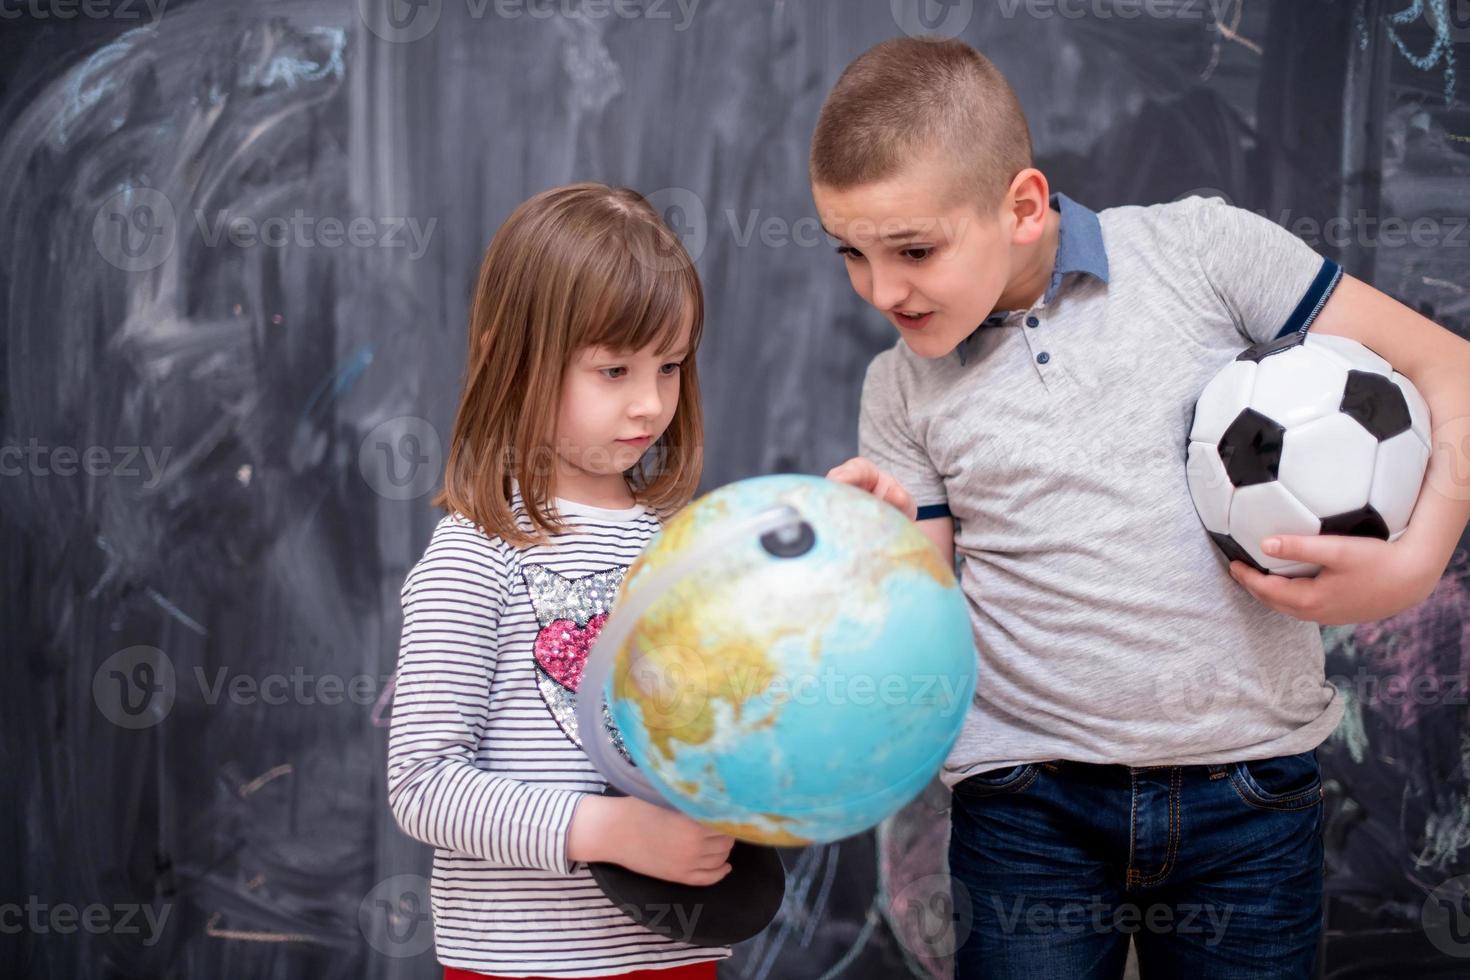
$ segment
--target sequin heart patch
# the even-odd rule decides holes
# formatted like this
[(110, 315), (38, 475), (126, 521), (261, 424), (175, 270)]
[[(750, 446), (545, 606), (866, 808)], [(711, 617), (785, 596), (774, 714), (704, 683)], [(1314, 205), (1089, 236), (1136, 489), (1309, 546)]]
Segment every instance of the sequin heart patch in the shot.
[(602, 613), (589, 618), (586, 627), (578, 627), (574, 621), (563, 619), (554, 620), (540, 631), (535, 642), (534, 655), (537, 662), (548, 675), (569, 690), (577, 691), (589, 650), (597, 638), (608, 614)]

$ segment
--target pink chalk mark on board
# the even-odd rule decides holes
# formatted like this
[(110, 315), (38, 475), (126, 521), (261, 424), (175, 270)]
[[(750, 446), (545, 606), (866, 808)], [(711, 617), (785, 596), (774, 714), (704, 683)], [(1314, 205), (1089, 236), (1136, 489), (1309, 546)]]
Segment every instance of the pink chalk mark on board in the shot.
[(1364, 654), (1363, 666), (1377, 684), (1364, 698), (1364, 711), (1372, 711), (1396, 729), (1415, 727), (1423, 714), (1431, 713), (1437, 706), (1462, 702), (1467, 693), (1467, 678), (1470, 674), (1470, 553), (1458, 549), (1435, 590), (1426, 601), (1399, 614), (1377, 622), (1358, 626), (1353, 637)]

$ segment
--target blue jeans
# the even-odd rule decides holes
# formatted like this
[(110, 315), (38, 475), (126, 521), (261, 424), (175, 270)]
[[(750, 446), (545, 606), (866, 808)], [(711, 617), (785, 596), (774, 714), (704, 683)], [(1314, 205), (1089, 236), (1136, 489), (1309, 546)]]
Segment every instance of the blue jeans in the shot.
[(949, 855), (955, 922), (957, 980), (1029, 978), (1122, 978), (1130, 934), (1136, 947), (1142, 979), (1312, 978), (1321, 929), (1323, 893), (1322, 786), (1315, 750), (1295, 755), (1217, 765), (1136, 767), (1057, 761), (1003, 768), (970, 776), (954, 787)]

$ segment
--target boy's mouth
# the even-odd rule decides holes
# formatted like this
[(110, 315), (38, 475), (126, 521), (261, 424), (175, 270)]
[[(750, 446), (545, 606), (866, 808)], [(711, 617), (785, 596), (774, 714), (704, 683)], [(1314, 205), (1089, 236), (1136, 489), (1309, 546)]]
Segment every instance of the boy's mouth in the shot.
[(900, 328), (911, 330), (918, 330), (925, 326), (933, 316), (933, 311), (924, 313), (914, 314), (902, 312), (895, 312), (895, 318)]

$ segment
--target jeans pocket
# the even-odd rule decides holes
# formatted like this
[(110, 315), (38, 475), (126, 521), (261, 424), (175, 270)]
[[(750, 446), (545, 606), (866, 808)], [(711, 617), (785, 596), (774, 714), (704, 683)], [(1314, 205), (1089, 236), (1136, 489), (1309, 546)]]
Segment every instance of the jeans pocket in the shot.
[(954, 788), (954, 792), (969, 798), (994, 796), (1019, 792), (1031, 784), (1039, 774), (1040, 764), (1032, 763), (994, 769), (972, 775), (959, 782)]
[(1238, 795), (1248, 804), (1257, 808), (1289, 811), (1304, 809), (1321, 803), (1323, 794), (1320, 769), (1313, 749), (1303, 753), (1237, 762), (1230, 768), (1230, 780)]

